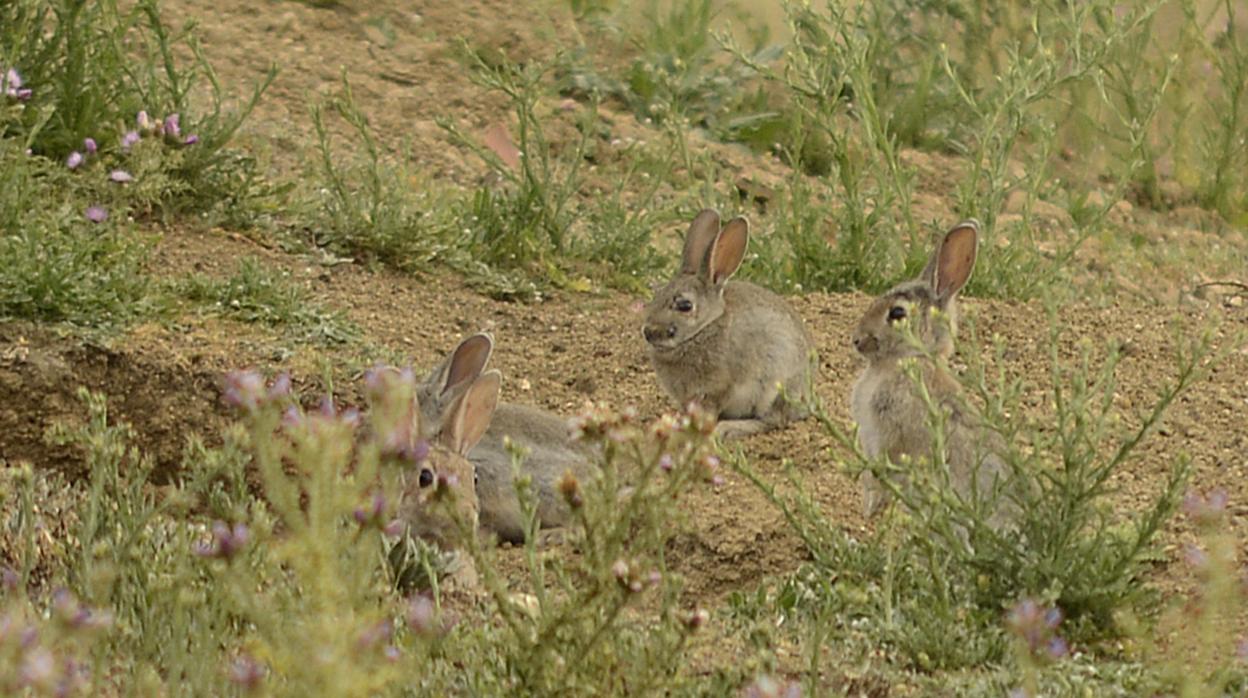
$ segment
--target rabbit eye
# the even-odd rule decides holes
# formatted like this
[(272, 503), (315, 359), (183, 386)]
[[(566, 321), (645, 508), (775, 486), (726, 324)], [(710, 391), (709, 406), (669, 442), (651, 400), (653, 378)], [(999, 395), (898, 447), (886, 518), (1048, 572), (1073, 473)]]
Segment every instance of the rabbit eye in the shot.
[(678, 298), (674, 304), (674, 308), (679, 312), (690, 312), (693, 308), (693, 303), (689, 300), (685, 298)]
[(906, 318), (906, 309), (902, 306), (893, 306), (888, 313), (888, 320), (892, 322)]
[(434, 475), (432, 470), (428, 468), (422, 468), (419, 475), (419, 484), (420, 488), (427, 488), (433, 484), (434, 480)]

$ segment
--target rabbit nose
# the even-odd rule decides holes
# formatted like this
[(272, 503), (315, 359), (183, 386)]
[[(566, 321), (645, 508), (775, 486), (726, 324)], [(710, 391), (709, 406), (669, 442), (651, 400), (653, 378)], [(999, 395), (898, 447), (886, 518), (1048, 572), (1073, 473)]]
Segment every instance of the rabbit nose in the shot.
[(866, 335), (868, 336), (855, 336), (852, 341), (855, 349), (860, 353), (867, 353), (875, 350), (878, 346), (878, 342), (874, 336)]
[(658, 341), (665, 338), (670, 339), (674, 337), (676, 333), (676, 328), (674, 324), (670, 324), (665, 327), (660, 327), (648, 326), (644, 328), (643, 333), (646, 340), (651, 343)]

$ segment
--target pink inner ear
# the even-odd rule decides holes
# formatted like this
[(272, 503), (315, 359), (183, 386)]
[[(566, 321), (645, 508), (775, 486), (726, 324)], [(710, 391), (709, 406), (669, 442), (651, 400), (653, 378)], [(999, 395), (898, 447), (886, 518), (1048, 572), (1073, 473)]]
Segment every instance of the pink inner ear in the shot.
[(936, 270), (936, 292), (939, 297), (946, 298), (958, 292), (968, 280), (976, 258), (977, 232), (974, 226), (964, 225), (953, 229), (947, 234), (942, 244)]
[(719, 229), (720, 216), (716, 210), (707, 208), (703, 210), (694, 218), (686, 235), (682, 255), (681, 271), (687, 273), (696, 273), (700, 268), (712, 244)]
[(743, 260), (748, 242), (748, 222), (743, 218), (738, 217), (729, 221), (719, 233), (710, 252), (709, 266), (710, 276), (712, 283), (719, 284), (724, 282), (736, 272)]
[(489, 358), (491, 347), (491, 340), (484, 335), (476, 335), (463, 341), (456, 349), (452, 358), (443, 392), (444, 393), (466, 382), (474, 379), (482, 373)]
[(473, 382), (464, 394), (459, 397), (452, 409), (454, 416), (447, 438), (447, 446), (461, 455), (466, 455), (486, 432), (498, 403), (502, 376), (496, 371), (490, 371), (482, 375)]

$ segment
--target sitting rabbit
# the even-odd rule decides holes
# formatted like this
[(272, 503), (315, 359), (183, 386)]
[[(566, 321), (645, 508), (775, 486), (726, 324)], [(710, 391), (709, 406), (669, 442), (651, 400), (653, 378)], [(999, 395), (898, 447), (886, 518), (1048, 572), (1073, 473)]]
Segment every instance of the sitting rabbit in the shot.
[(748, 241), (748, 221), (738, 216), (721, 227), (719, 213), (708, 208), (695, 217), (685, 238), (680, 267), (669, 283), (657, 292), (647, 308), (643, 334), (649, 345), (651, 359), (661, 386), (680, 406), (695, 400), (718, 417), (717, 434), (727, 440), (771, 430), (808, 416), (807, 406), (811, 384), (812, 342), (800, 317), (780, 295), (748, 282), (730, 280), (743, 261)]

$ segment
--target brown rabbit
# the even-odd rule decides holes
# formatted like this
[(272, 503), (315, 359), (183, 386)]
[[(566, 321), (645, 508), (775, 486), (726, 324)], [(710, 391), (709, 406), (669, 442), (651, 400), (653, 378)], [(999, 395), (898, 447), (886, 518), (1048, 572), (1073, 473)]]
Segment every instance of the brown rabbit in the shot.
[[(448, 405), (444, 426), (431, 441), (428, 456), (412, 472), (405, 474), (400, 519), (407, 524), (412, 535), (434, 543), (447, 551), (463, 547), (462, 526), (467, 525), (475, 536), (479, 511), (479, 502), (475, 489), (475, 469), (466, 456), (485, 434), (498, 403), (501, 375), (495, 370), (475, 377), (467, 382)], [(476, 586), (476, 574), (470, 560), (465, 559), (455, 575), (455, 582), (466, 587)], [(452, 496), (453, 516), (448, 514), (444, 507), (435, 503), (436, 498)], [(420, 413), (418, 409), (416, 434), (423, 434)]]
[[(932, 400), (946, 412), (946, 454), (952, 485), (961, 497), (970, 497), (973, 482), (981, 494), (990, 493), (1006, 476), (1006, 467), (999, 455), (1003, 449), (998, 435), (980, 427), (976, 416), (967, 408), (958, 381), (950, 375), (944, 361), (953, 354), (957, 315), (956, 296), (970, 278), (976, 257), (979, 223), (971, 218), (956, 225), (944, 235), (927, 266), (917, 279), (899, 284), (875, 300), (862, 317), (853, 336), (853, 346), (868, 362), (854, 385), (850, 406), (858, 428), (858, 440), (866, 455), (873, 459), (886, 456), (891, 463), (930, 458), (933, 446), (927, 407), (901, 363), (905, 358), (918, 361), (922, 380)], [(888, 503), (887, 490), (869, 473), (863, 473), (864, 508), (868, 517)], [(905, 321), (923, 349), (909, 344), (897, 325)], [(1004, 521), (1005, 513), (999, 506), (992, 523), (999, 525)]]
[[(511, 455), (503, 441), (508, 438), (528, 454), (520, 465), (520, 472), (532, 478), (532, 489), (537, 498), (537, 513), (541, 529), (550, 529), (565, 526), (571, 513), (558, 492), (558, 483), (568, 471), (582, 481), (593, 476), (595, 452), (590, 447), (571, 439), (567, 419), (535, 407), (500, 402), (486, 433), (468, 455), (477, 473), (476, 490), (480, 505), (479, 521), (482, 529), (496, 534), (501, 540), (514, 543), (523, 542), (525, 535), (524, 521), (515, 489)], [(429, 375), (417, 389), (426, 437), (431, 437), (443, 429), (446, 407), (484, 368), (492, 352), (493, 340), (488, 334), (480, 333), (466, 338)]]
[(694, 399), (721, 419), (715, 431), (723, 438), (729, 439), (767, 431), (807, 417), (812, 360), (811, 339), (800, 317), (779, 295), (751, 283), (730, 280), (743, 260), (748, 242), (748, 221), (738, 216), (721, 227), (719, 213), (708, 208), (695, 216), (686, 236), (680, 266), (674, 278), (657, 292), (647, 308), (643, 334), (649, 344), (651, 360), (662, 388), (681, 406)]

